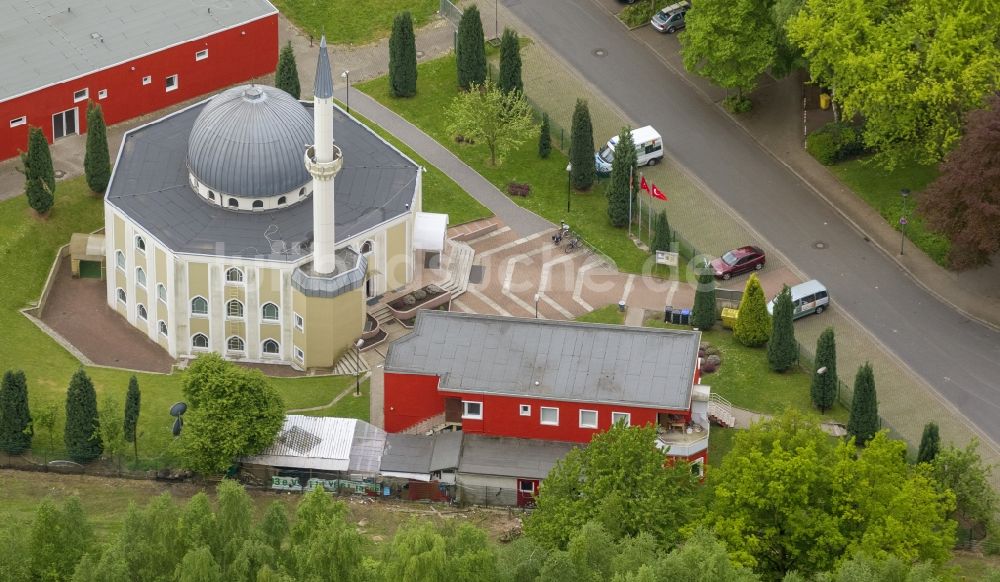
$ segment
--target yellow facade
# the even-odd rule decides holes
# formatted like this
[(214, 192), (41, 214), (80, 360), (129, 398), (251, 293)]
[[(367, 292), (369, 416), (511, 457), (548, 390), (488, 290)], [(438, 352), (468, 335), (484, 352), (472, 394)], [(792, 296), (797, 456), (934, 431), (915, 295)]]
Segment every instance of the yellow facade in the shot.
[(406, 223), (400, 223), (386, 231), (386, 255), (387, 261), (386, 286), (387, 290), (397, 289), (407, 284), (407, 264), (409, 257), (407, 250)]
[(304, 319), (305, 325), (303, 330), (295, 329), (293, 335), (294, 346), (302, 350), (305, 356), (304, 362), (299, 362), (300, 366), (308, 368), (323, 367), (332, 367), (342, 354), (353, 347), (363, 328), (364, 318), (364, 307), (363, 290), (359, 288), (333, 298), (315, 297), (307, 297), (296, 290), (292, 290), (294, 311)]

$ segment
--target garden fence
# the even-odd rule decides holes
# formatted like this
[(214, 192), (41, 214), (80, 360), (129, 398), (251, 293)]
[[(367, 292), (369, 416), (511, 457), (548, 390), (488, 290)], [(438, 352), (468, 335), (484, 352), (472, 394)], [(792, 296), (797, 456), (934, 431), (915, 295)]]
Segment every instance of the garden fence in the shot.
[(463, 506), (473, 505), (491, 507), (517, 507), (517, 491), (512, 488), (504, 488), (481, 485), (475, 485), (461, 484), (456, 486), (458, 503)]

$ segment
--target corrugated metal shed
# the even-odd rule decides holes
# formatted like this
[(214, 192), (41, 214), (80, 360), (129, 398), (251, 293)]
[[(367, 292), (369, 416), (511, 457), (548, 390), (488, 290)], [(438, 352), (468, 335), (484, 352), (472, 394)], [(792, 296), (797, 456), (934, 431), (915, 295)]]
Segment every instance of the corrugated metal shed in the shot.
[(459, 474), (487, 475), (536, 479), (545, 478), (558, 461), (564, 457), (575, 445), (568, 443), (527, 439), (492, 437), (470, 434), (466, 434), (463, 440), (462, 452), (458, 470)]
[(464, 392), (502, 394), (569, 401), (596, 402), (676, 409), (688, 409), (701, 333), (676, 330), (664, 330), (562, 321), (517, 318), (425, 310), (419, 313), (414, 333), (396, 341), (389, 347), (385, 371), (441, 375), (440, 389)]
[(182, 42), (207, 35), (277, 12), (267, 0), (233, 0), (204, 2), (189, 0), (0, 0), (0, 72), (0, 100), (95, 71)]
[(278, 467), (288, 467), (329, 471), (377, 473), (386, 432), (363, 421), (347, 418), (298, 416), (289, 414), (274, 443), (260, 454), (242, 459), (243, 462)]
[(462, 448), (463, 432), (443, 432), (432, 435), (387, 434), (381, 462), (381, 471), (383, 475), (401, 477), (424, 481), (429, 481), (433, 472), (445, 470), (452, 470), (458, 467)]

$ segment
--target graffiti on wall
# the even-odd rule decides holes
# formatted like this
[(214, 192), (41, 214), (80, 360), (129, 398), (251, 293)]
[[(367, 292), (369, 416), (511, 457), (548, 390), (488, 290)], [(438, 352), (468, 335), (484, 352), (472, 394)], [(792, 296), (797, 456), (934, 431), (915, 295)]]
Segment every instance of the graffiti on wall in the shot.
[(276, 475), (271, 478), (271, 489), (286, 491), (310, 491), (320, 486), (326, 491), (335, 492), (342, 491), (360, 494), (371, 494), (378, 495), (381, 487), (375, 483), (343, 479), (332, 479), (310, 478), (304, 487), (297, 476), (284, 476)]

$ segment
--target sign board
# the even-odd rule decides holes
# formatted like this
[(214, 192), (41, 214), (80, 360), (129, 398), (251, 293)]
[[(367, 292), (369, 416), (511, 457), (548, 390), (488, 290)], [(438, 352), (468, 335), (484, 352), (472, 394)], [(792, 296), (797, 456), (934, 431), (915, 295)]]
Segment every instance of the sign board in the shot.
[(657, 250), (655, 253), (656, 264), (669, 266), (673, 267), (677, 267), (679, 263), (679, 253), (676, 252), (662, 251)]

